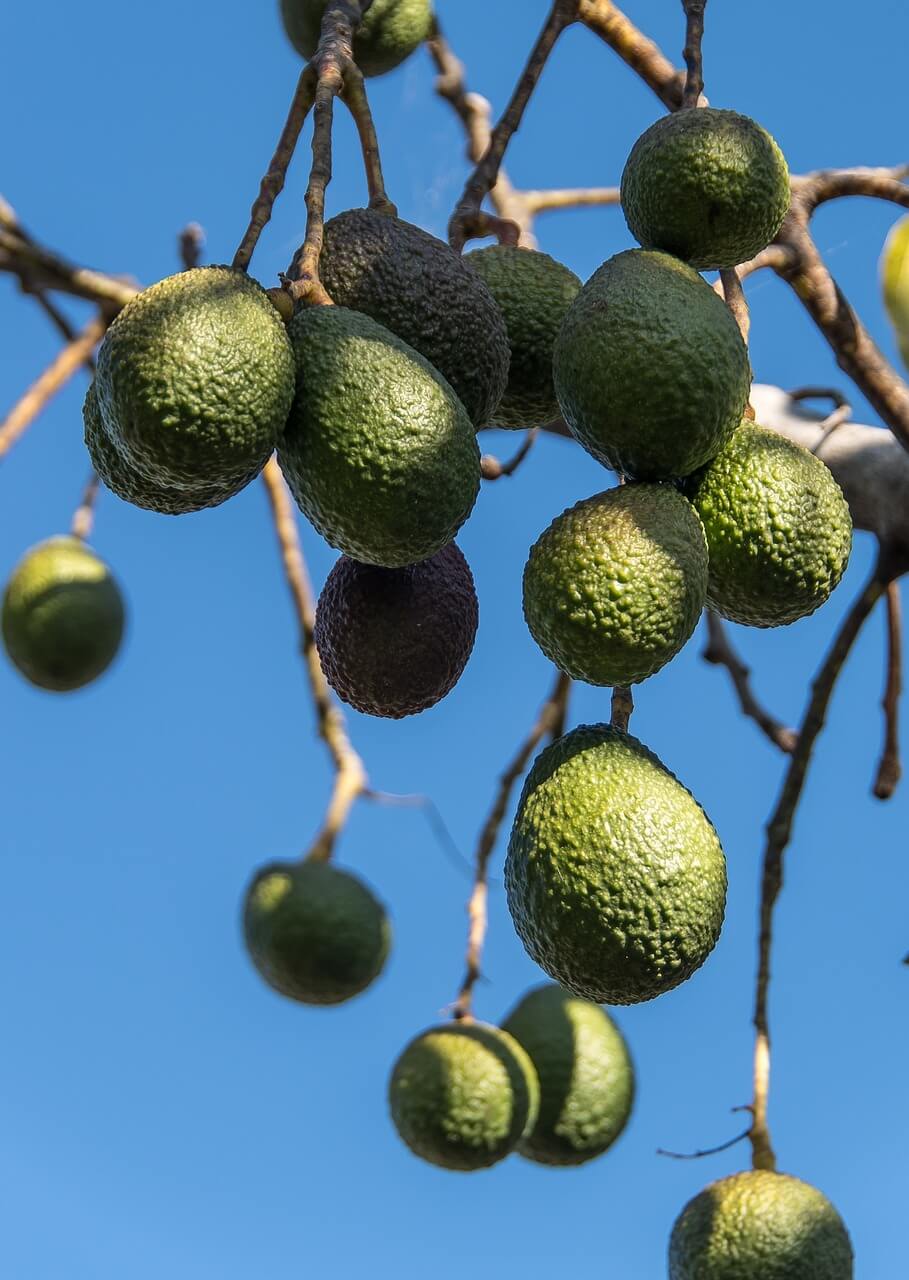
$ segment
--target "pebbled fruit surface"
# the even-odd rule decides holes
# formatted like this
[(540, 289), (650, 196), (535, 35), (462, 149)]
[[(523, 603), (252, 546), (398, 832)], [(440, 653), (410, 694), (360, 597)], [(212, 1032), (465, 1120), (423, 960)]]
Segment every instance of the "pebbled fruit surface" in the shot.
[(256, 969), (274, 990), (299, 1002), (315, 1005), (335, 1005), (361, 993), (382, 971), (390, 949), (391, 929), (385, 910), (368, 887), (355, 876), (328, 863), (310, 862), (276, 862), (258, 870), (246, 894), (243, 923), (245, 942)]
[(566, 315), (554, 351), (554, 379), (560, 406), (572, 434), (597, 460), (630, 478), (653, 480), (687, 475), (713, 458), (740, 421), (749, 396), (751, 375), (747, 350), (729, 308), (696, 272), (669, 254), (631, 249), (606, 261), (585, 285)]
[(816, 1188), (788, 1175), (758, 1170), (736, 1174), (709, 1185), (687, 1205), (673, 1227), (669, 1252), (669, 1280), (853, 1280), (853, 1253), (847, 1230), (831, 1202)]
[(545, 253), (511, 246), (494, 245), (470, 252), (464, 259), (486, 282), (505, 319), (510, 351), (509, 375), (506, 390), (489, 425), (514, 429), (544, 426), (560, 415), (552, 377), (553, 349), (564, 317), (581, 288), (581, 281), (572, 271)]
[(336, 305), (299, 310), (289, 327), (298, 367), (297, 391), (277, 457), (300, 508), (329, 543), (362, 563), (397, 569), (429, 557), (449, 543), (472, 510), (480, 485), (480, 460), (475, 434), (461, 403), (443, 378), (421, 355), (372, 319)]
[(630, 152), (621, 180), (621, 202), (629, 229), (644, 248), (664, 250), (702, 270), (730, 267), (752, 258), (774, 239), (790, 206), (789, 172), (784, 156), (772, 136), (751, 118), (732, 111), (709, 107), (682, 110), (660, 118), (641, 135)]
[(343, 212), (327, 222), (319, 273), (335, 303), (363, 313), (385, 326), (426, 358), (452, 386), (477, 429), (489, 423), (504, 393), (508, 377), (509, 349), (505, 320), (486, 284), (449, 245), (412, 224), (372, 210), (356, 209)]
[(575, 995), (598, 1003), (631, 1004), (651, 999), (684, 982), (703, 964), (717, 942), (725, 913), (726, 863), (715, 829), (693, 797), (649, 750), (635, 738), (605, 724), (581, 725), (540, 752), (525, 782), (510, 838), (506, 866), (506, 889), (511, 917), (528, 953), (551, 977)]
[(707, 546), (699, 519), (689, 502), (670, 486), (632, 483), (610, 490), (580, 502), (557, 517), (532, 548), (523, 575), (524, 616), (533, 637), (546, 656), (570, 676), (598, 685), (627, 685), (647, 678), (673, 658), (692, 635), (705, 601), (707, 582)]
[[(354, 36), (353, 47), (354, 59), (365, 76), (374, 76), (384, 74), (399, 65), (429, 36), (432, 16), (430, 0), (373, 0)], [(327, 0), (280, 0), (282, 20), (289, 39), (300, 54), (307, 59), (312, 58), (318, 44)]]
[(2, 607), (2, 640), (11, 660), (24, 677), (39, 688), (57, 692), (73, 691), (91, 682), (105, 671), (119, 651), (126, 616), (120, 591), (107, 565), (78, 538), (58, 535), (32, 547), (19, 562), (6, 586)]
[(851, 551), (852, 525), (849, 509), (840, 489), (827, 466), (805, 448), (745, 419), (715, 459), (689, 483), (690, 497), (703, 522), (709, 550), (708, 602), (717, 612), (734, 621), (760, 627), (787, 625), (813, 612), (825, 602), (842, 577)]
[(405, 1048), (394, 1068), (388, 1089), (393, 1121), (401, 1138), (416, 1155), (433, 1164), (452, 1170), (471, 1171), (492, 1166), (513, 1151), (520, 1138), (535, 1122), (539, 1101), (539, 1088), (533, 1066), (523, 1049), (504, 1031), (482, 1023), (464, 1022), (439, 1025), (420, 1034)]
[(540, 1109), (535, 1126), (518, 1142), (518, 1151), (528, 1159), (549, 1166), (577, 1166), (605, 1153), (625, 1128), (633, 1105), (635, 1087), (633, 1064), (621, 1032), (605, 1010), (585, 1000), (578, 999), (557, 985), (546, 984), (527, 993), (503, 1023), (503, 1029), (515, 1038), (527, 1052), (537, 1073), (540, 1087)]
[(377, 568), (341, 557), (330, 572), (319, 598), (315, 623), (315, 641), (326, 680), (345, 702), (370, 715), (398, 718), (420, 712), (440, 701), (458, 682), (472, 650), (478, 624), (478, 604), (471, 571), (460, 549), (453, 542), (425, 561), (400, 569)]

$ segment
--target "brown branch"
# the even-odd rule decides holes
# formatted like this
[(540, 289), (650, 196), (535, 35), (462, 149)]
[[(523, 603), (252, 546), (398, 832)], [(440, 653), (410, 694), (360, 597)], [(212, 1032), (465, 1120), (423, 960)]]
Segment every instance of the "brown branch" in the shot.
[(819, 436), (811, 451), (818, 454), (835, 430), (852, 420), (852, 408), (841, 392), (834, 388), (825, 388), (813, 386), (805, 386), (789, 392), (791, 400), (798, 403), (806, 399), (829, 398), (835, 405), (834, 410), (819, 423)]
[(770, 742), (787, 754), (793, 754), (798, 737), (792, 729), (785, 726), (762, 707), (756, 698), (751, 687), (750, 670), (732, 647), (722, 621), (712, 610), (705, 610), (705, 616), (708, 632), (708, 642), (701, 655), (705, 661), (714, 665), (725, 667), (729, 673), (743, 714), (754, 721)]
[(888, 800), (894, 793), (902, 775), (899, 742), (899, 702), (902, 690), (902, 630), (901, 607), (898, 581), (894, 580), (888, 583), (885, 599), (887, 614), (887, 675), (882, 703), (885, 721), (884, 745), (872, 792), (877, 799)]
[[(789, 246), (781, 243), (775, 242), (768, 246), (753, 258), (735, 267), (739, 282), (761, 270), (769, 268), (773, 270), (778, 274), (782, 274), (783, 270), (793, 264), (797, 256)], [(722, 280), (718, 280), (714, 286), (715, 291), (723, 296)]]
[(365, 87), (364, 77), (355, 63), (351, 62), (345, 66), (341, 97), (353, 117), (358, 133), (366, 176), (370, 207), (396, 217), (397, 209), (388, 197), (385, 187), (377, 134)]
[(190, 270), (199, 266), (205, 242), (205, 232), (198, 222), (189, 222), (178, 235), (178, 247), (180, 259), (184, 270)]
[(135, 285), (125, 280), (75, 265), (33, 241), (0, 225), (0, 270), (16, 275), (28, 293), (44, 289), (57, 290), (95, 302), (116, 314), (138, 291)]
[(840, 626), (826, 657), (812, 684), (811, 693), (776, 806), (767, 824), (761, 888), (758, 968), (753, 1022), (755, 1030), (753, 1119), (749, 1134), (754, 1168), (774, 1170), (776, 1165), (767, 1119), (770, 1066), (770, 1036), (768, 1014), (768, 1001), (774, 908), (783, 884), (783, 855), (791, 837), (795, 815), (803, 790), (814, 746), (824, 724), (829, 703), (838, 677), (862, 627), (886, 587), (877, 567)]
[(604, 41), (653, 91), (670, 111), (681, 107), (686, 78), (685, 73), (679, 70), (668, 60), (655, 43), (645, 36), (611, 0), (580, 0), (578, 7), (578, 19)]
[(625, 686), (616, 686), (613, 690), (611, 701), (611, 725), (624, 732), (628, 731), (630, 720), (634, 707), (633, 697), (631, 689)]
[(552, 692), (541, 709), (537, 721), (500, 778), (492, 808), (480, 834), (475, 855), (475, 882), (468, 904), (469, 925), (465, 975), (457, 997), (452, 1007), (452, 1015), (457, 1020), (470, 1019), (473, 990), (481, 975), (481, 961), (487, 926), (488, 866), (515, 783), (524, 772), (532, 754), (545, 736), (557, 737), (561, 733), (572, 680), (559, 671)]
[(681, 108), (692, 108), (697, 106), (704, 88), (702, 53), (702, 43), (704, 28), (704, 17), (707, 0), (681, 0), (686, 17), (686, 40), (683, 54), (687, 70), (684, 90), (682, 95)]
[(80, 504), (74, 514), (71, 526), (71, 535), (85, 542), (90, 537), (93, 528), (96, 505), (100, 487), (99, 476), (93, 471), (84, 489)]
[(750, 325), (750, 315), (748, 306), (737, 270), (733, 267), (720, 270), (719, 281), (725, 301), (737, 323), (744, 342), (748, 344)]
[(741, 1133), (725, 1142), (713, 1147), (689, 1153), (681, 1153), (659, 1148), (655, 1151), (657, 1155), (678, 1160), (697, 1160), (727, 1151), (750, 1137), (750, 1127)]
[(330, 858), (337, 837), (344, 825), (354, 802), (367, 789), (368, 781), (362, 760), (351, 744), (341, 711), (333, 701), (321, 667), (314, 639), (314, 605), (312, 592), (299, 538), (294, 506), (276, 461), (272, 457), (261, 474), (270, 504), (286, 577), (300, 627), (300, 644), (316, 713), (318, 733), (328, 748), (335, 770), (333, 789), (322, 827), (307, 854), (310, 859), (323, 860)]
[(620, 189), (616, 187), (592, 188), (581, 188), (526, 190), (522, 193), (524, 201), (529, 211), (533, 215), (543, 212), (594, 206), (612, 206), (620, 204)]
[(818, 171), (792, 179), (793, 190), (797, 195), (801, 205), (810, 215), (822, 204), (841, 197), (858, 196), (887, 200), (909, 209), (909, 185), (903, 180), (909, 173), (909, 165), (887, 167), (859, 167), (848, 169)]
[(539, 428), (532, 428), (525, 433), (524, 438), (520, 446), (511, 458), (505, 463), (500, 462), (494, 455), (484, 454), (481, 459), (481, 472), (483, 479), (492, 481), (513, 475), (531, 450), (539, 433)]

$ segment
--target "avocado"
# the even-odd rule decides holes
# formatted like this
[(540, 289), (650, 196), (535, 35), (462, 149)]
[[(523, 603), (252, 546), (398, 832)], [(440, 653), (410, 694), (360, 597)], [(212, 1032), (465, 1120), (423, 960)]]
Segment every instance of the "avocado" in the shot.
[(335, 303), (370, 316), (424, 356), (449, 381), (477, 429), (489, 423), (503, 395), (508, 377), (509, 347), (504, 317), (484, 281), (444, 242), (408, 222), (378, 211), (354, 208), (326, 222), (320, 268), (321, 279)]
[(577, 727), (540, 752), (525, 782), (512, 829), (506, 863), (506, 891), (513, 922), (531, 958), (572, 994), (598, 1003), (629, 1004), (650, 1000), (686, 981), (704, 962), (718, 940), (724, 916), (726, 891), (725, 859), (714, 827), (689, 792), (639, 740), (604, 723)]
[(533, 638), (549, 659), (570, 676), (597, 685), (629, 685), (653, 675), (679, 652), (694, 631), (705, 602), (708, 570), (707, 547), (702, 526), (690, 503), (669, 485), (628, 483), (577, 503), (554, 520), (531, 549), (523, 577), (523, 612)]
[(733, 111), (708, 107), (683, 109), (658, 120), (637, 140), (626, 162), (621, 181), (621, 203), (629, 229), (643, 248), (665, 250), (701, 270), (733, 267), (755, 256), (776, 237), (790, 204), (789, 171), (784, 157), (772, 136), (751, 118)]
[(880, 265), (884, 304), (893, 329), (904, 365), (909, 369), (909, 215), (899, 220), (892, 228), (885, 243)]
[(246, 893), (243, 923), (246, 948), (258, 972), (277, 993), (308, 1005), (334, 1005), (349, 1000), (367, 988), (382, 971), (390, 949), (391, 931), (386, 912), (369, 888), (355, 876), (326, 862), (307, 860), (269, 863), (257, 872)]
[(525, 1049), (538, 1075), (540, 1090), (540, 1107), (536, 1123), (518, 1143), (518, 1152), (532, 1161), (549, 1166), (577, 1166), (601, 1155), (612, 1146), (627, 1124), (634, 1098), (634, 1068), (623, 1036), (607, 1012), (597, 1005), (575, 997), (557, 985), (545, 984), (528, 992), (501, 1025)]
[[(377, 76), (392, 70), (407, 58), (430, 34), (432, 16), (430, 0), (373, 0), (354, 36), (353, 55), (358, 67), (365, 76)], [(319, 41), (327, 0), (280, 0), (281, 15), (287, 36), (294, 47), (304, 58), (311, 59)]]
[(552, 377), (552, 363), (555, 340), (568, 309), (580, 290), (581, 282), (574, 273), (547, 254), (534, 250), (502, 245), (493, 245), (470, 252), (464, 259), (486, 282), (505, 319), (510, 351), (509, 377), (505, 393), (490, 422), (491, 426), (514, 429), (546, 426), (560, 415)]
[(438, 1025), (420, 1034), (406, 1047), (394, 1067), (389, 1086), (389, 1100), (393, 1121), (401, 1138), (415, 1155), (437, 1166), (451, 1170), (472, 1171), (489, 1167), (506, 1157), (535, 1122), (539, 1103), (539, 1087), (533, 1065), (520, 1045), (501, 1029), (471, 1020)]
[(853, 1280), (853, 1251), (845, 1225), (830, 1201), (814, 1187), (792, 1176), (761, 1170), (739, 1173), (712, 1183), (687, 1204), (673, 1227), (669, 1249), (669, 1280)]
[(30, 548), (18, 563), (5, 589), (2, 607), (2, 639), (9, 658), (24, 677), (38, 688), (63, 693), (81, 688), (102, 675), (117, 654), (123, 634), (125, 613), (121, 594), (108, 566), (78, 538), (69, 536), (55, 536)]
[(457, 683), (470, 655), (478, 626), (478, 604), (470, 567), (453, 542), (433, 556), (414, 565), (396, 570), (365, 566), (343, 555), (335, 564), (320, 594), (315, 621), (315, 641), (325, 678), (342, 699), (363, 713), (396, 719), (423, 711), (443, 698)]
[(728, 306), (694, 270), (666, 253), (630, 249), (606, 261), (584, 286), (565, 317), (554, 351), (554, 379), (561, 410), (573, 435), (597, 460), (630, 478), (656, 480), (688, 475), (714, 456), (741, 420), (749, 396), (751, 375), (747, 349)]
[(727, 619), (747, 625), (769, 627), (790, 624), (822, 606), (842, 577), (851, 551), (852, 525), (849, 510), (841, 491), (827, 466), (804, 447), (746, 419), (712, 462), (685, 485), (703, 523), (709, 551), (708, 604)]
[(297, 363), (297, 390), (278, 452), (279, 462), (300, 509), (330, 544), (362, 563), (396, 569), (430, 557), (451, 541), (472, 510), (480, 486), (480, 457), (473, 428), (458, 398), (444, 379), (418, 352), (367, 316), (336, 306), (316, 306), (298, 310), (289, 328)]
[(115, 491), (141, 506), (171, 512), (211, 506), (233, 495), (258, 473), (273, 450), (289, 412), (294, 386), (293, 356), (283, 324), (263, 289), (243, 272), (223, 265), (188, 270), (158, 282), (132, 299), (112, 322), (99, 351), (96, 376), (85, 409), (86, 443), (100, 473)]

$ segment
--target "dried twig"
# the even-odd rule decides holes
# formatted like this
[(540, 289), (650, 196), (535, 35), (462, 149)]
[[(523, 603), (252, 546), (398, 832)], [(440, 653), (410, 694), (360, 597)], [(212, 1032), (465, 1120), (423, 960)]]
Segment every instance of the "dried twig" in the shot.
[(713, 1147), (699, 1150), (689, 1153), (681, 1153), (659, 1148), (655, 1151), (657, 1155), (678, 1160), (697, 1160), (727, 1151), (750, 1137), (750, 1125), (749, 1128), (725, 1142)]
[(887, 675), (882, 703), (885, 721), (884, 744), (872, 792), (877, 799), (888, 800), (894, 793), (902, 775), (899, 744), (899, 702), (902, 690), (902, 631), (901, 606), (898, 581), (893, 580), (888, 583), (885, 599), (887, 614)]
[(737, 269), (733, 267), (720, 270), (719, 281), (722, 294), (738, 326), (744, 342), (748, 344), (750, 325), (750, 315), (748, 306)]
[(611, 725), (625, 732), (628, 731), (630, 720), (634, 707), (633, 696), (630, 687), (624, 686), (616, 686), (613, 690), (611, 701)]
[(99, 477), (96, 473), (92, 472), (83, 492), (80, 504), (74, 514), (71, 526), (71, 535), (84, 541), (91, 536), (96, 505), (100, 487)]
[(525, 190), (522, 195), (529, 212), (533, 215), (543, 212), (594, 206), (612, 206), (620, 204), (620, 189), (616, 187), (592, 188), (580, 188)]
[(669, 110), (676, 110), (681, 106), (686, 78), (685, 73), (676, 69), (654, 42), (645, 36), (611, 0), (580, 0), (578, 7), (578, 19), (611, 47), (618, 55), (653, 91)]
[(704, 88), (702, 53), (702, 43), (704, 28), (704, 17), (707, 0), (682, 0), (686, 18), (686, 35), (684, 55), (687, 71), (685, 85), (680, 106), (684, 108), (692, 108), (697, 106)]
[(531, 450), (537, 438), (540, 429), (535, 427), (525, 432), (523, 441), (512, 457), (505, 463), (500, 462), (494, 455), (484, 454), (481, 459), (481, 472), (483, 479), (492, 481), (513, 475)]
[(834, 431), (851, 420), (852, 414), (851, 406), (842, 394), (837, 389), (810, 386), (799, 388), (790, 392), (790, 398), (795, 402), (800, 402), (806, 399), (827, 398), (834, 402), (835, 408), (819, 425), (819, 437), (810, 452), (818, 454)]
[(389, 200), (385, 188), (377, 135), (366, 92), (364, 77), (353, 61), (345, 66), (342, 99), (353, 117), (358, 133), (367, 181), (370, 208), (377, 209), (394, 216), (397, 212), (396, 206)]
[(750, 670), (733, 648), (720, 617), (711, 610), (706, 610), (705, 615), (708, 632), (708, 642), (702, 654), (703, 659), (712, 664), (725, 667), (729, 673), (738, 698), (742, 714), (754, 721), (767, 738), (784, 753), (793, 754), (797, 740), (795, 731), (785, 726), (762, 707), (756, 698), (751, 687)]
[(189, 270), (196, 268), (200, 263), (205, 241), (205, 232), (198, 222), (189, 222), (181, 231), (178, 238), (178, 246), (180, 259), (184, 269)]
[(909, 174), (909, 164), (889, 167), (857, 167), (849, 169), (824, 170), (793, 178), (792, 184), (801, 205), (810, 215), (822, 204), (841, 197), (858, 196), (883, 199), (909, 209), (909, 186), (904, 180)]

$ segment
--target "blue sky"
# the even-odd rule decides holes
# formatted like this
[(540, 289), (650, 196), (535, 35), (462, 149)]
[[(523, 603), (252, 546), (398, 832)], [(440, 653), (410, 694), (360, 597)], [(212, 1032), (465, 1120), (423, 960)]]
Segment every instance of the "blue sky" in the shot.
[[(396, 946), (385, 975), (365, 996), (337, 1010), (304, 1010), (273, 995), (250, 969), (239, 940), (238, 903), (256, 865), (304, 848), (319, 823), (330, 777), (314, 727), (263, 492), (256, 484), (219, 510), (175, 519), (145, 514), (103, 494), (94, 541), (122, 581), (131, 616), (121, 660), (94, 688), (63, 698), (38, 693), (1, 665), (4, 897), (0, 989), (6, 1043), (0, 1059), (0, 1270), (23, 1280), (237, 1280), (281, 1274), (462, 1277), (537, 1280), (570, 1270), (659, 1280), (672, 1219), (703, 1183), (744, 1166), (746, 1147), (690, 1164), (657, 1158), (658, 1145), (688, 1151), (730, 1138), (743, 1123), (729, 1109), (749, 1100), (756, 893), (762, 829), (781, 777), (781, 761), (736, 711), (724, 675), (700, 661), (700, 634), (673, 664), (638, 690), (634, 729), (695, 792), (720, 830), (730, 864), (730, 905), (722, 941), (703, 971), (673, 994), (616, 1015), (638, 1064), (639, 1094), (631, 1126), (611, 1154), (577, 1171), (547, 1171), (514, 1158), (481, 1175), (452, 1175), (420, 1163), (397, 1141), (386, 1112), (386, 1075), (402, 1045), (451, 1001), (461, 976), (468, 875), (440, 849), (420, 812), (359, 806), (338, 855), (375, 885), (393, 913)], [(57, 1), (21, 8), (0, 58), (4, 119), (3, 190), (29, 228), (74, 258), (149, 282), (176, 270), (175, 234), (191, 218), (206, 226), (209, 261), (230, 260), (285, 113), (298, 68), (271, 5), (163, 0), (152, 9), (99, 0), (80, 8)], [(868, 795), (881, 735), (882, 617), (864, 631), (838, 692), (798, 820), (778, 916), (771, 1009), (775, 1039), (772, 1121), (781, 1167), (819, 1185), (842, 1211), (856, 1243), (858, 1280), (892, 1276), (907, 1253), (904, 1117), (909, 874), (905, 836), (909, 787), (884, 806)], [(562, 440), (544, 439), (516, 478), (487, 487), (459, 541), (477, 577), (482, 622), (474, 657), (457, 690), (434, 710), (403, 724), (348, 717), (377, 788), (431, 794), (468, 856), (501, 767), (532, 720), (551, 679), (520, 618), (520, 576), (528, 546), (558, 511), (612, 481), (588, 456)], [(709, 6), (704, 64), (710, 101), (755, 115), (779, 140), (794, 169), (905, 160), (903, 5), (866, 0), (859, 23), (846, 0), (806, 0), (761, 23), (730, 3)], [(532, 187), (615, 183), (631, 143), (661, 110), (652, 95), (588, 32), (572, 30), (555, 54), (507, 161), (516, 182)], [(464, 178), (463, 141), (421, 50), (404, 68), (370, 85), (390, 191), (404, 216), (441, 233)], [(4, 577), (27, 546), (67, 526), (86, 474), (76, 378), (0, 468), (0, 572)], [(542, 0), (439, 0), (440, 16), (477, 89), (501, 108), (548, 5)], [(736, 632), (763, 694), (782, 718), (798, 718), (811, 672), (872, 559), (870, 539), (860, 534), (845, 582), (821, 614), (779, 632)], [(782, 284), (753, 281), (753, 364), (761, 381), (845, 385), (823, 342)], [(880, 306), (876, 261), (895, 209), (857, 200), (824, 207), (815, 222), (819, 245), (880, 343), (896, 355)], [(0, 277), (0, 402), (6, 407), (53, 356), (57, 342), (40, 311)], [(523, 953), (504, 908), (500, 847), (493, 864), (491, 929), (477, 1013), (495, 1022), (540, 975)], [(541, 245), (584, 277), (630, 240), (616, 209), (550, 214), (538, 222)], [(252, 267), (270, 285), (303, 235), (308, 138)], [(349, 122), (339, 111), (332, 212), (366, 198)], [(676, 58), (684, 40), (680, 4), (628, 3), (628, 11)], [(609, 691), (577, 688), (572, 720), (606, 718)], [(304, 546), (319, 585), (334, 554), (306, 527)], [(875, 419), (850, 387), (857, 416)], [(508, 451), (504, 434), (483, 447)]]

